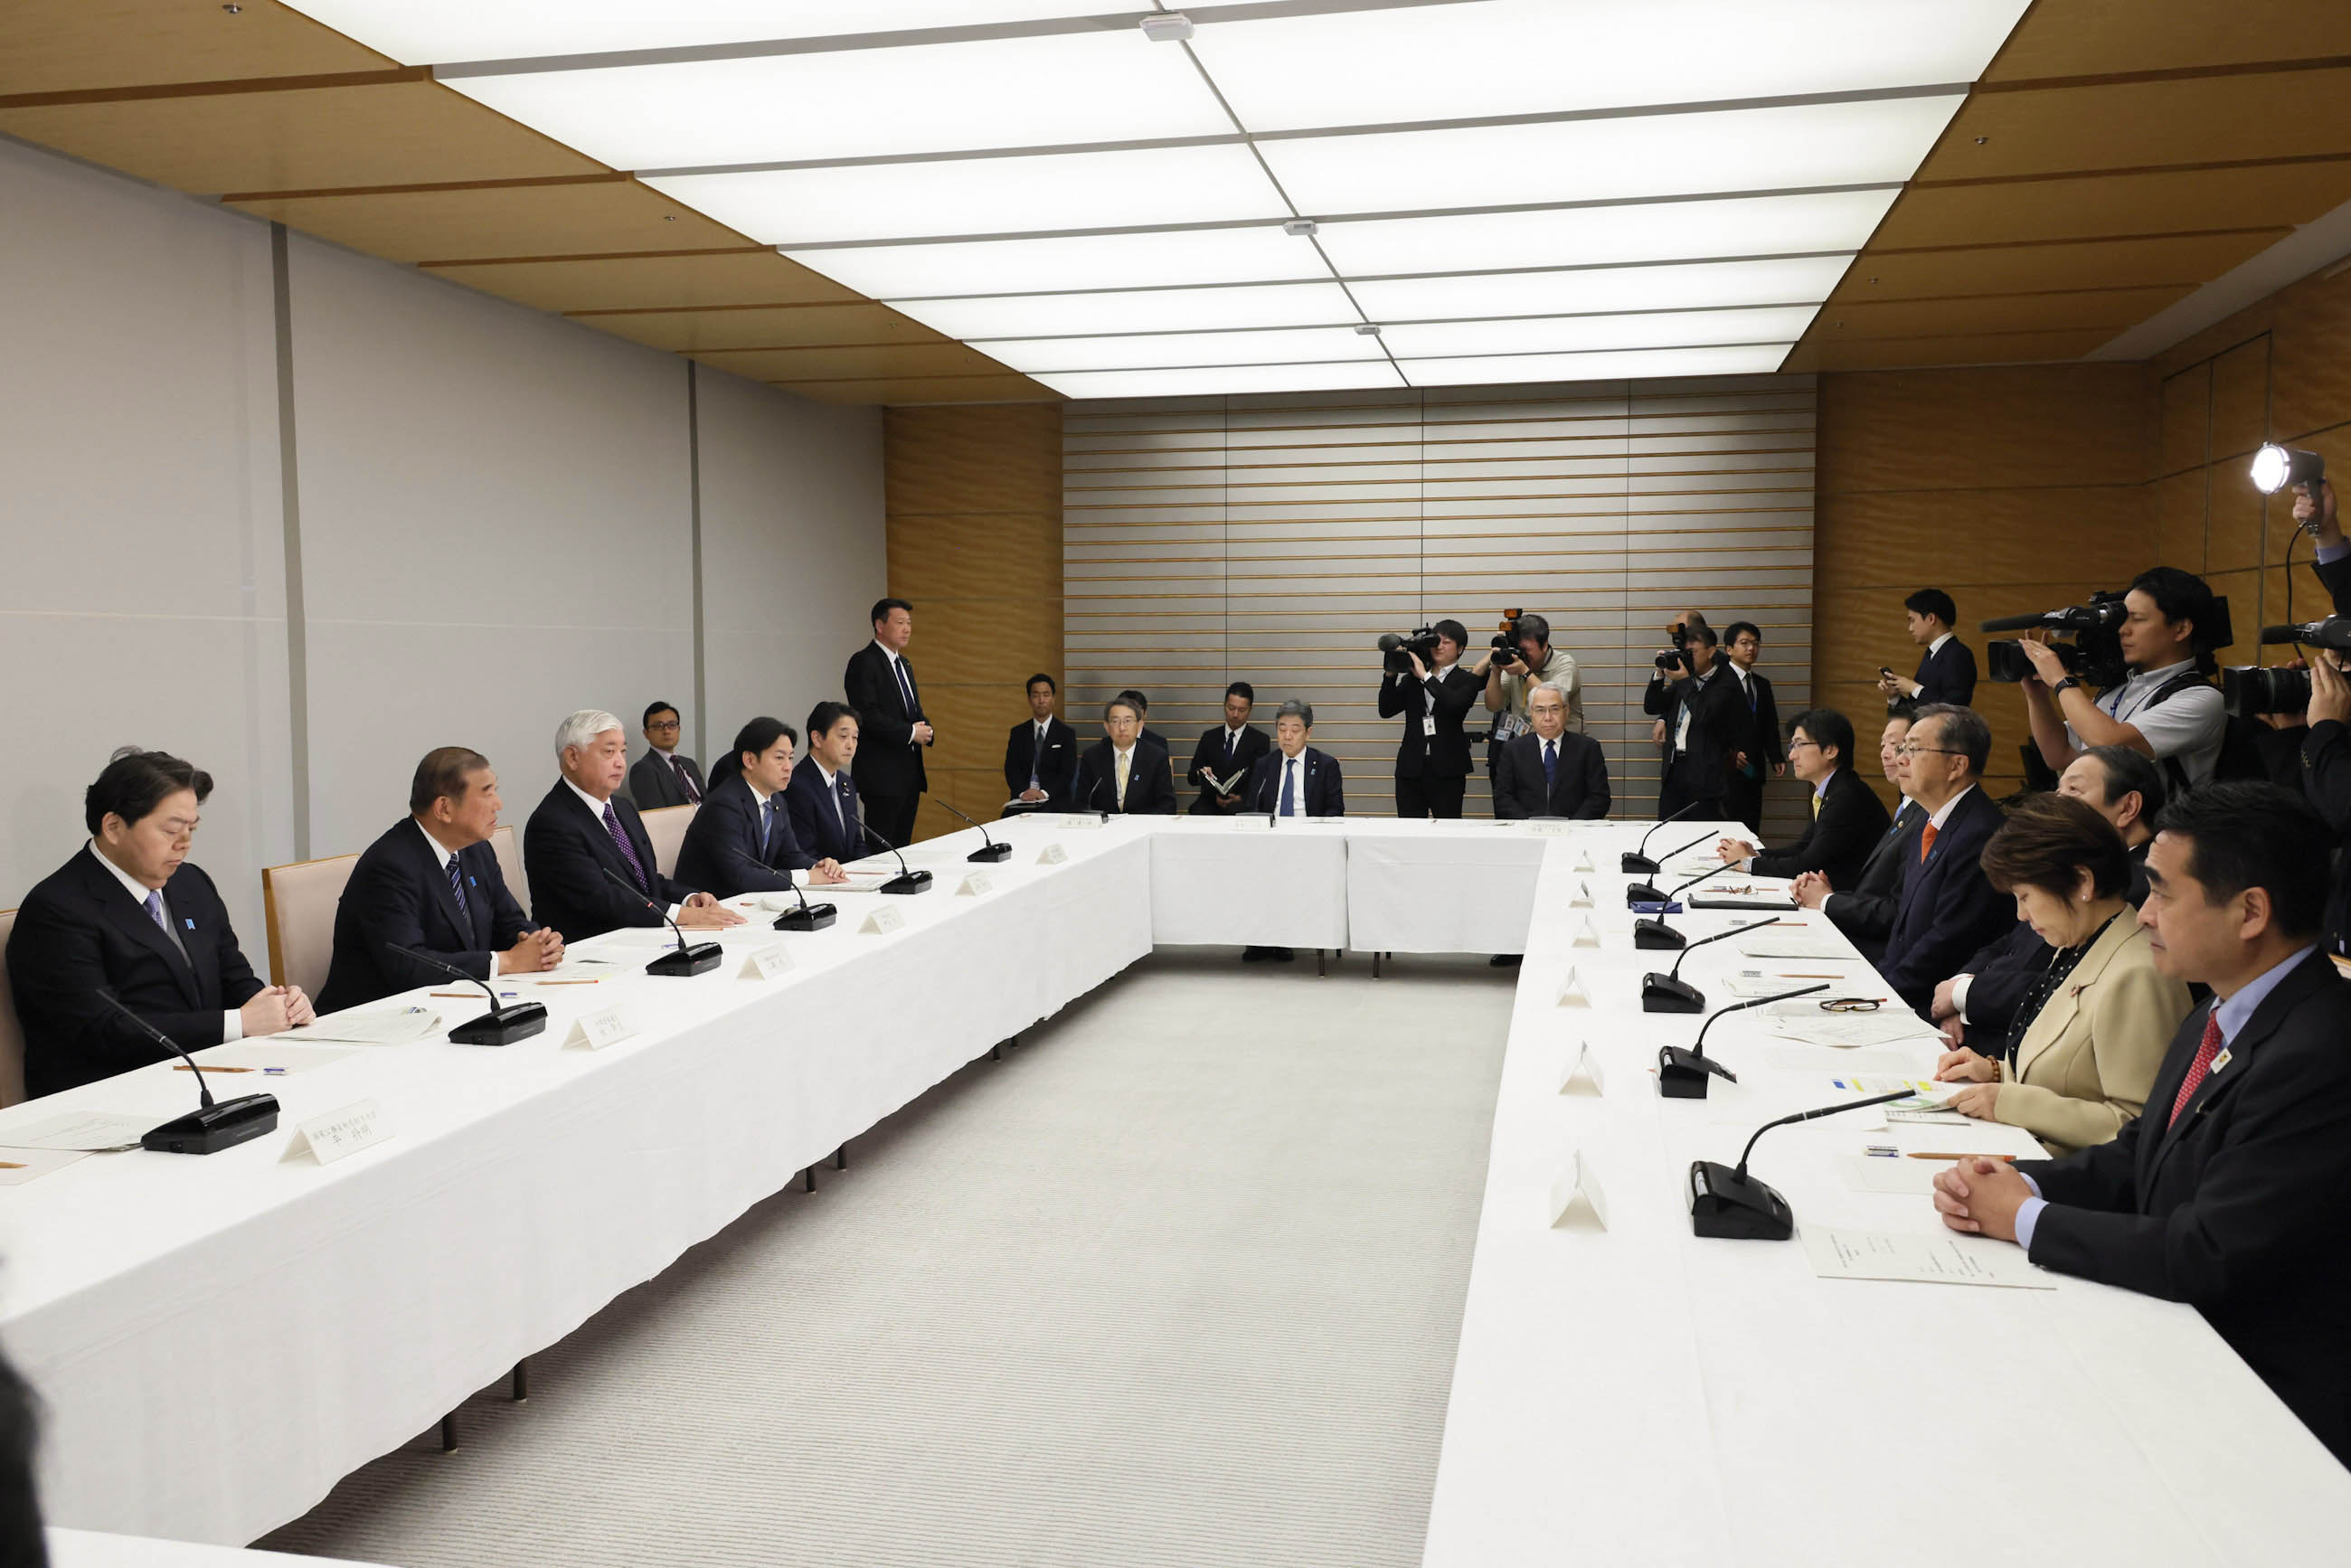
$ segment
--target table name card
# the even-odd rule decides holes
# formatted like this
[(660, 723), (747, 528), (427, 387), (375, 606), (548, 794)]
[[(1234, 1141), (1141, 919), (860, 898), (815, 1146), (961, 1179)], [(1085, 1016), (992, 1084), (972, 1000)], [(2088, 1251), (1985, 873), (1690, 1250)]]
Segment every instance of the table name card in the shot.
[(1549, 1189), (1547, 1208), (1548, 1223), (1554, 1229), (1573, 1219), (1580, 1228), (1595, 1228), (1604, 1232), (1607, 1228), (1606, 1201), (1595, 1171), (1579, 1150), (1572, 1155), (1569, 1166), (1555, 1177)]
[(1064, 863), (1068, 857), (1063, 846), (1057, 842), (1048, 842), (1040, 852), (1036, 863), (1045, 865), (1055, 865)]
[(1604, 1093), (1604, 1079), (1598, 1057), (1588, 1038), (1578, 1040), (1556, 1092), (1562, 1094), (1588, 1094), (1596, 1096)]
[(1231, 830), (1245, 831), (1270, 831), (1273, 828), (1274, 819), (1271, 815), (1261, 813), (1238, 814), (1228, 820)]
[(1576, 862), (1571, 869), (1579, 873), (1595, 873), (1597, 869), (1589, 852), (1585, 852), (1580, 854)]
[(1576, 893), (1571, 897), (1569, 906), (1573, 908), (1594, 908), (1594, 901), (1588, 882), (1580, 882)]
[(1581, 947), (1596, 948), (1602, 946), (1601, 936), (1592, 918), (1587, 915), (1573, 938), (1573, 945)]
[(1563, 836), (1583, 831), (1581, 822), (1564, 819), (1528, 819), (1523, 823), (1530, 832), (1539, 835)]
[(285, 1157), (290, 1160), (308, 1152), (320, 1166), (329, 1165), (360, 1151), (389, 1140), (393, 1134), (389, 1122), (375, 1101), (370, 1098), (300, 1122)]
[(1058, 815), (1050, 819), (1055, 825), (1064, 829), (1083, 831), (1103, 829), (1107, 824), (1107, 819), (1096, 812), (1081, 812)]
[(790, 970), (794, 965), (788, 950), (780, 944), (768, 944), (747, 953), (738, 978), (763, 980), (772, 979)]
[(896, 908), (885, 907), (872, 912), (859, 929), (862, 934), (886, 935), (901, 931), (904, 925), (904, 916)]
[(564, 1047), (600, 1050), (632, 1037), (637, 1032), (633, 1021), (622, 1006), (613, 1005), (588, 1013), (576, 1021), (563, 1041)]
[(957, 889), (956, 896), (980, 896), (991, 892), (993, 884), (989, 877), (985, 873), (971, 873), (967, 875)]
[(1576, 969), (1571, 966), (1558, 998), (1558, 1005), (1564, 1008), (1590, 1009), (1592, 1002), (1589, 989)]

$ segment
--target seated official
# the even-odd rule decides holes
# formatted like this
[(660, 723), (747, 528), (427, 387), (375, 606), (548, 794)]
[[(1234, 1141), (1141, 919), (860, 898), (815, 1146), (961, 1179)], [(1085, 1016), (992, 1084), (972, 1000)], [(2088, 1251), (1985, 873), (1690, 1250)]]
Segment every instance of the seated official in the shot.
[(1566, 818), (1595, 820), (1605, 817), (1612, 803), (1604, 756), (1598, 742), (1567, 729), (1568, 693), (1559, 683), (1538, 684), (1529, 694), (1528, 710), (1532, 731), (1511, 739), (1499, 751), (1493, 778), (1493, 807), (1498, 819)]
[(708, 888), (724, 895), (790, 890), (795, 871), (807, 872), (811, 884), (846, 881), (837, 858), (819, 855), (799, 844), (790, 819), (786, 792), (794, 770), (795, 732), (778, 719), (764, 716), (751, 720), (737, 733), (731, 753), (737, 766), (729, 778), (713, 787), (687, 828), (675, 866), (679, 882)]
[(1918, 709), (1902, 749), (1907, 792), (1927, 813), (1918, 831), (1915, 861), (1909, 857), (1879, 971), (1889, 986), (1924, 1017), (1938, 981), (1952, 972), (1965, 956), (2008, 932), (2014, 916), (2012, 904), (1993, 889), (1979, 865), (1981, 850), (2004, 820), (2001, 809), (1980, 787), (1991, 744), (1989, 726), (1972, 709), (1934, 704)]
[(1850, 768), (1855, 737), (1850, 720), (1837, 711), (1820, 707), (1801, 714), (1791, 723), (1785, 754), (1797, 778), (1812, 786), (1811, 820), (1800, 839), (1785, 851), (1767, 852), (1746, 841), (1725, 838), (1717, 845), (1719, 857), (1757, 875), (1792, 878), (1810, 872), (1823, 876), (1831, 886), (1855, 886), (1891, 827), (1888, 814), (1874, 791)]
[(1313, 720), (1311, 706), (1293, 700), (1284, 702), (1278, 711), (1275, 730), (1276, 749), (1259, 760), (1246, 789), (1243, 810), (1279, 816), (1338, 817), (1345, 815), (1341, 771), (1334, 758), (1308, 745)]
[(413, 778), (409, 815), (380, 836), (360, 857), (341, 894), (335, 916), (332, 961), (318, 1004), (321, 1011), (338, 1011), (420, 987), (447, 983), (444, 973), (392, 950), (392, 945), (426, 954), (486, 982), (499, 974), (539, 972), (560, 963), (565, 946), (559, 931), (533, 925), (506, 885), (491, 841), (502, 807), (497, 778), (485, 757), (466, 747), (438, 747), (422, 758)]
[(1935, 1204), (1951, 1228), (2019, 1242), (2042, 1268), (2191, 1304), (2338, 1459), (2351, 1462), (2351, 991), (2317, 943), (2327, 883), (2323, 821), (2297, 796), (2263, 782), (2209, 784), (2165, 807), (2147, 864), (2150, 894), (2138, 919), (2152, 929), (2156, 965), (2175, 979), (2209, 985), (2213, 1000), (2190, 1011), (2171, 1041), (2141, 1114), (2110, 1140), (2054, 1161), (1962, 1160), (1935, 1177)]
[(1172, 758), (1172, 750), (1164, 736), (1151, 729), (1146, 723), (1149, 705), (1146, 695), (1132, 687), (1118, 693), (1119, 698), (1132, 704), (1138, 716), (1137, 744), (1155, 749), (1165, 758)]
[(577, 941), (623, 926), (660, 926), (666, 916), (681, 926), (705, 928), (743, 924), (743, 916), (720, 905), (714, 895), (663, 875), (634, 806), (615, 795), (627, 767), (625, 736), (616, 716), (601, 710), (580, 710), (559, 726), (554, 743), (561, 776), (528, 820), (522, 850), (536, 917)]
[(629, 769), (626, 795), (641, 811), (690, 804), (699, 804), (708, 790), (695, 761), (678, 751), (683, 724), (677, 709), (664, 700), (649, 705), (643, 717), (643, 730), (649, 750)]
[(100, 988), (188, 1051), (309, 1023), (314, 1010), (298, 988), (264, 986), (242, 954), (221, 900), (204, 871), (186, 861), (212, 779), (183, 760), (162, 752), (131, 752), (112, 759), (85, 794), (89, 843), (26, 895), (6, 946), (6, 965), (24, 1039), (24, 1067), (28, 1096), (49, 1094), (167, 1059), (162, 1050), (97, 996)]
[(873, 850), (862, 830), (858, 796), (852, 768), (860, 747), (861, 718), (857, 711), (842, 703), (829, 701), (817, 703), (808, 716), (809, 756), (793, 768), (786, 791), (787, 809), (796, 841), (803, 852), (840, 862), (859, 860)]
[(2125, 897), (2132, 862), (2120, 836), (2096, 810), (2078, 800), (2045, 794), (2019, 805), (1985, 847), (1980, 864), (1994, 887), (2013, 895), (2020, 916), (2048, 947), (2050, 958), (2034, 975), (2004, 1040), (1948, 1052), (1938, 1064), (1938, 1080), (1968, 1083), (1950, 1103), (1960, 1113), (2023, 1127), (2058, 1155), (2109, 1140), (2141, 1110), (2168, 1043), (2192, 1004), (2185, 984), (2157, 970), (2147, 932)]
[(1010, 728), (1003, 768), (1009, 800), (1029, 807), (1065, 812), (1070, 810), (1080, 747), (1074, 729), (1054, 716), (1057, 685), (1050, 674), (1041, 673), (1030, 675), (1025, 688), (1031, 716)]
[(1155, 751), (1141, 742), (1141, 713), (1131, 698), (1121, 695), (1105, 704), (1103, 724), (1106, 737), (1088, 749), (1081, 759), (1074, 792), (1074, 809), (1127, 814), (1175, 814), (1177, 805), (1165, 753)]
[(1916, 858), (1916, 842), (1927, 813), (1908, 797), (1902, 748), (1908, 736), (1912, 709), (1899, 704), (1889, 715), (1881, 735), (1879, 750), (1882, 774), (1897, 793), (1897, 807), (1887, 830), (1873, 847), (1857, 878), (1848, 886), (1839, 887), (1820, 872), (1800, 873), (1793, 880), (1790, 892), (1801, 908), (1822, 910), (1874, 966), (1880, 961), (1896, 912), (1905, 866)]
[[(1196, 815), (1226, 815), (1238, 809), (1249, 774), (1258, 759), (1268, 752), (1271, 744), (1264, 732), (1248, 722), (1253, 710), (1254, 691), (1249, 683), (1236, 680), (1228, 686), (1223, 701), (1224, 723), (1205, 732), (1196, 746), (1186, 780), (1199, 789), (1190, 812)], [(1220, 790), (1219, 784), (1230, 779), (1230, 791)]]

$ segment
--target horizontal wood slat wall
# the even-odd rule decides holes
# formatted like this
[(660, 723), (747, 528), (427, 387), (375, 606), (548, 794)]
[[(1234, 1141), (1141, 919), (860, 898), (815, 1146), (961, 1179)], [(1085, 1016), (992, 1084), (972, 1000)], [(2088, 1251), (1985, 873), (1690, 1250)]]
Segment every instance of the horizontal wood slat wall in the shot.
[[(1808, 700), (1813, 590), (1813, 388), (1808, 376), (1695, 381), (1076, 403), (1064, 410), (1063, 523), (1069, 712), (1091, 739), (1101, 702), (1129, 685), (1151, 696), (1151, 727), (1169, 737), (1180, 773), (1200, 732), (1217, 722), (1225, 684), (1244, 678), (1258, 687), (1259, 722), (1289, 696), (1314, 705), (1316, 744), (1341, 760), (1352, 811), (1391, 812), (1398, 721), (1377, 717), (1378, 635), (1451, 615), (1482, 645), (1506, 606), (1543, 613), (1580, 665), (1588, 729), (1606, 748), (1620, 816), (1652, 812), (1659, 765), (1639, 703), (1666, 620), (1678, 607), (1758, 622), (1783, 715)], [(1801, 787), (1785, 781), (1770, 792), (1774, 831), (1793, 832), (1802, 821)], [(1470, 814), (1490, 810), (1482, 770), (1472, 778)]]

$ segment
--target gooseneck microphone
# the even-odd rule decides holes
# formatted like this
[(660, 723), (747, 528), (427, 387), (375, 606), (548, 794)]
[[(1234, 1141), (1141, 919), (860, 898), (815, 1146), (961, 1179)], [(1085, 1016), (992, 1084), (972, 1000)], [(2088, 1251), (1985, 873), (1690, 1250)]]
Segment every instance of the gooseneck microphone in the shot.
[[(1644, 882), (1628, 884), (1625, 891), (1628, 906), (1642, 903), (1665, 903), (1670, 901), (1670, 895), (1651, 883)], [(1668, 852), (1664, 858), (1669, 861), (1704, 843), (1707, 836), (1703, 836), (1698, 840), (1690, 841)], [(1710, 870), (1707, 875), (1716, 874)], [(1651, 871), (1657, 869), (1653, 865)]]
[(141, 1147), (153, 1152), (206, 1155), (262, 1136), (277, 1127), (279, 1105), (276, 1096), (264, 1092), (216, 1103), (194, 1058), (163, 1032), (121, 1003), (110, 988), (98, 988), (95, 994), (138, 1031), (187, 1063), (196, 1078), (200, 1097), (200, 1109), (152, 1129), (141, 1137)]
[(386, 941), (387, 949), (459, 979), (481, 987), (488, 997), (491, 1012), (448, 1030), (452, 1043), (485, 1046), (503, 1046), (543, 1033), (549, 1019), (545, 1007), (538, 1002), (519, 1003), (511, 1008), (503, 1007), (494, 988), (473, 974), (434, 956)]
[(1663, 826), (1695, 810), (1700, 802), (1693, 800), (1678, 810), (1662, 819), (1645, 833), (1635, 852), (1624, 853), (1620, 857), (1620, 873), (1630, 874), (1656, 875), (1660, 870), (1659, 862), (1647, 857), (1645, 851), (1649, 839)]
[(676, 941), (675, 950), (659, 955), (646, 965), (647, 974), (684, 978), (716, 968), (723, 960), (723, 948), (716, 941), (688, 945), (677, 923), (669, 916), (664, 906), (647, 896), (642, 889), (605, 866), (599, 866), (608, 879), (654, 912), (670, 927)]
[[(1094, 788), (1089, 791), (1088, 799), (1090, 802), (1102, 792), (1103, 789), (1111, 783), (1109, 771), (1106, 768), (1103, 772), (1097, 775)], [(1107, 822), (1113, 812), (1111, 809), (1088, 806), (1099, 814), (1102, 821)], [(1118, 803), (1113, 796), (1113, 807)]]
[(983, 837), (983, 848), (967, 854), (967, 861), (977, 862), (1000, 862), (1010, 858), (1013, 852), (1010, 843), (997, 843), (989, 836), (984, 824), (946, 802), (935, 798), (934, 802), (980, 831)]
[(1704, 994), (1695, 986), (1678, 979), (1678, 968), (1695, 947), (1781, 923), (1776, 917), (1736, 926), (1698, 940), (1681, 944), (1681, 951), (1667, 974), (1649, 973), (1643, 977), (1643, 1006), (1646, 1012), (1698, 1013), (1705, 1010)]
[(1786, 992), (1728, 1005), (1707, 1018), (1692, 1048), (1665, 1047), (1659, 1051), (1658, 1083), (1660, 1093), (1666, 1097), (1687, 1098), (1707, 1098), (1708, 1075), (1718, 1075), (1736, 1083), (1736, 1074), (1704, 1054), (1702, 1041), (1715, 1021), (1730, 1012), (1744, 1010), (1829, 989), (1828, 984), (1823, 982)]
[(1699, 1237), (1759, 1239), (1787, 1239), (1792, 1233), (1792, 1214), (1783, 1197), (1766, 1183), (1749, 1177), (1748, 1162), (1756, 1143), (1765, 1132), (1778, 1127), (1911, 1097), (1912, 1091), (1907, 1089), (1797, 1113), (1761, 1124), (1749, 1141), (1735, 1169), (1709, 1161), (1693, 1161), (1689, 1174), (1689, 1197), (1694, 1233)]
[(895, 894), (913, 894), (927, 891), (933, 883), (933, 874), (928, 869), (910, 869), (898, 849), (861, 820), (859, 827), (868, 839), (891, 852), (900, 865), (900, 874), (883, 883), (878, 889), (879, 893)]
[(1730, 862), (1724, 862), (1685, 882), (1656, 902), (1662, 906), (1659, 915), (1636, 920), (1634, 929), (1635, 948), (1677, 948), (1685, 946), (1685, 937), (1664, 920), (1663, 908), (1669, 908), (1681, 893), (1699, 883), (1732, 869)]
[(788, 873), (788, 885), (799, 901), (799, 907), (781, 913), (772, 924), (772, 928), (778, 930), (811, 931), (830, 926), (835, 923), (837, 911), (831, 903), (810, 904), (797, 883), (790, 881)]

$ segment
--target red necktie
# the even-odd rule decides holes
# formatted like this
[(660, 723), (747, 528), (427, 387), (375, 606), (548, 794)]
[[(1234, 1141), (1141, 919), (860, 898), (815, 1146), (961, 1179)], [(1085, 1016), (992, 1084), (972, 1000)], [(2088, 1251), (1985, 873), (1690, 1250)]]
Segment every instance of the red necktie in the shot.
[(2221, 1030), (2218, 1021), (2216, 1002), (2208, 1019), (2199, 1047), (2172, 1106), (2167, 1127), (2175, 1121), (2209, 1074), (2211, 1064), (2223, 1045)]
[(1930, 821), (1922, 829), (1919, 859), (1922, 865), (1928, 858), (1939, 831), (1935, 824)]

